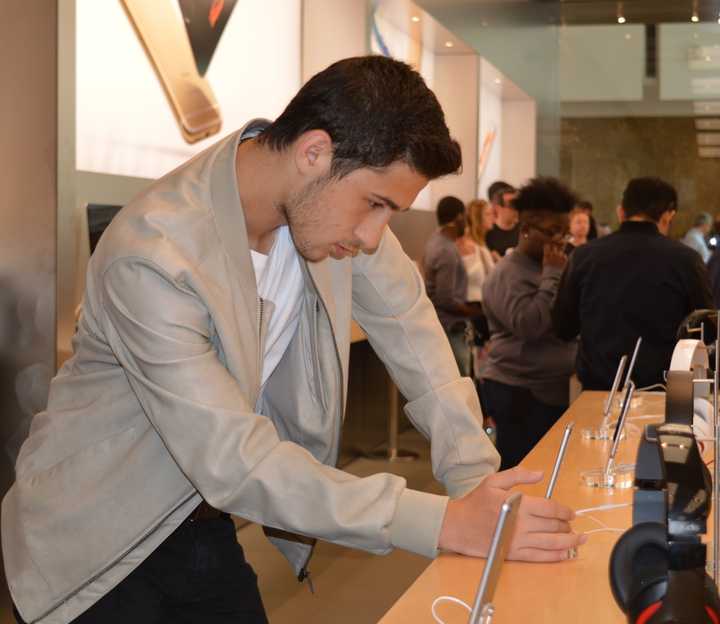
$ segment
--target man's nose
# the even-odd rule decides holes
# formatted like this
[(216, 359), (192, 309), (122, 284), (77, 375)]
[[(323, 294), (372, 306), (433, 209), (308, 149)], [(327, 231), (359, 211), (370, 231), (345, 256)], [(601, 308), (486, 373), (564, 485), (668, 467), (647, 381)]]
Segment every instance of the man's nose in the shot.
[(361, 250), (366, 253), (372, 253), (379, 245), (386, 227), (389, 222), (391, 214), (388, 209), (387, 215), (372, 215), (363, 221), (355, 231), (355, 235), (360, 243)]

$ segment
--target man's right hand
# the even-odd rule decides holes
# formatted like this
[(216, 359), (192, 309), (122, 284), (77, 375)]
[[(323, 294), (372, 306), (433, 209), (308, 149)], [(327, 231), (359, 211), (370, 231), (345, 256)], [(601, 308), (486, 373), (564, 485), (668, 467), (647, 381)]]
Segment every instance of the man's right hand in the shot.
[[(488, 476), (476, 489), (462, 498), (449, 501), (440, 536), (439, 548), (471, 556), (486, 557), (497, 521), (501, 505), (508, 498), (510, 488), (517, 485), (536, 483), (542, 479), (544, 473), (530, 471), (517, 467)], [(574, 512), (569, 508), (549, 499), (527, 496), (523, 496), (517, 518), (514, 532), (507, 559), (536, 562), (553, 562), (568, 559), (570, 549), (578, 547), (587, 541), (587, 536), (572, 533), (569, 522), (574, 518)]]

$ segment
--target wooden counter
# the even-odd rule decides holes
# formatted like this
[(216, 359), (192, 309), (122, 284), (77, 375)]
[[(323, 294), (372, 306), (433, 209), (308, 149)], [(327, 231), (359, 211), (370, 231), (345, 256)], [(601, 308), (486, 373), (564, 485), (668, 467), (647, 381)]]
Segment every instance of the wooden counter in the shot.
[[(522, 622), (542, 623), (619, 624), (627, 621), (611, 595), (607, 569), (611, 550), (621, 533), (604, 531), (590, 534), (587, 543), (579, 549), (577, 559), (551, 564), (505, 562), (494, 601), (496, 608), (493, 624), (508, 624)], [(581, 471), (603, 466), (608, 450), (608, 443), (582, 440), (581, 429), (600, 423), (605, 392), (584, 392), (521, 464), (528, 469), (544, 469), (546, 477), (540, 484), (518, 489), (528, 494), (543, 496), (566, 423), (574, 422), (575, 426), (555, 490), (553, 498), (575, 509), (632, 501), (632, 489), (610, 491), (593, 489), (581, 485), (579, 475)], [(431, 604), (436, 597), (443, 595), (455, 596), (472, 605), (484, 565), (484, 560), (444, 553), (434, 561), (381, 620), (381, 624), (433, 623)], [(665, 394), (641, 393), (634, 399), (629, 418), (656, 414), (659, 420), (664, 411)], [(634, 463), (640, 434), (644, 426), (656, 419), (629, 421), (629, 439), (619, 443), (618, 462)], [(632, 507), (589, 513), (610, 527), (625, 528), (631, 525)], [(443, 601), (436, 610), (446, 624), (467, 624), (469, 614), (462, 606)], [(587, 516), (578, 516), (572, 525), (578, 533), (602, 527)]]

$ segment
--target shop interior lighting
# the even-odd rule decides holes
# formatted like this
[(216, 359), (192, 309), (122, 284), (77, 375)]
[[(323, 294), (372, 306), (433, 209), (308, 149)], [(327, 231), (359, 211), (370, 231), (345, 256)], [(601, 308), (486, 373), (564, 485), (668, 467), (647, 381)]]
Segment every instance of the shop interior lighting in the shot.
[(411, 17), (411, 21), (416, 23), (419, 22), (420, 22), (420, 17), (416, 15), (415, 15)]
[(454, 43), (451, 41), (446, 41), (445, 43), (445, 47), (450, 48), (454, 47)]
[(622, 2), (618, 2), (617, 5), (617, 23), (622, 24), (626, 23), (626, 19), (624, 15), (623, 4)]

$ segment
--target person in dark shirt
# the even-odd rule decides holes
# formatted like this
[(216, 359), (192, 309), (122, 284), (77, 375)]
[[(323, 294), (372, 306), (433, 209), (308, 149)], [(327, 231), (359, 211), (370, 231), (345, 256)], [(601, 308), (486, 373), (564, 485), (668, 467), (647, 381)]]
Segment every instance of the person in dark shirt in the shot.
[(713, 307), (707, 271), (698, 254), (683, 244), (666, 237), (677, 208), (677, 193), (671, 185), (658, 178), (637, 178), (630, 181), (624, 192), (618, 215), (621, 225), (617, 232), (590, 242), (574, 251), (563, 275), (552, 314), (555, 331), (562, 339), (573, 340), (579, 333), (580, 339), (576, 370), (584, 389), (604, 390), (610, 388), (621, 355), (631, 353), (638, 337), (643, 339), (632, 378), (639, 387), (662, 383), (676, 342), (676, 333), (683, 319), (694, 309)]
[(427, 293), (435, 308), (441, 324), (447, 335), (461, 374), (469, 377), (471, 352), (468, 337), (470, 329), (469, 321), (482, 314), (482, 304), (466, 302), (467, 286), (468, 281), (466, 268), (455, 242), (464, 234), (466, 225), (464, 204), (459, 198), (452, 196), (445, 196), (438, 202), (437, 213), (439, 228), (427, 242), (423, 259), (423, 269)]
[(503, 182), (497, 182), (489, 187), (490, 198), (495, 214), (495, 223), (492, 228), (486, 235), (486, 245), (496, 261), (506, 254), (507, 250), (517, 246), (519, 234), (518, 211), (514, 208), (512, 201), (516, 194), (516, 189), (510, 185)]

